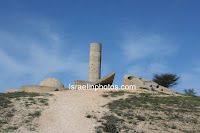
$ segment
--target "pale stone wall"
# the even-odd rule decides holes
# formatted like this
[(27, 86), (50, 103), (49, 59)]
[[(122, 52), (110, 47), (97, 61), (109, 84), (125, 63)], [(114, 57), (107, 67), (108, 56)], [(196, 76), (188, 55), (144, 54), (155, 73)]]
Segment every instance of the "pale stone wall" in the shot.
[(90, 46), (90, 52), (89, 67), (89, 82), (93, 82), (98, 81), (101, 77), (101, 44), (99, 43), (91, 43)]
[(39, 92), (37, 93), (45, 92), (58, 91), (67, 90), (67, 88), (59, 88), (55, 87), (41, 86), (31, 85), (27, 85), (25, 86), (21, 86), (19, 89), (19, 91), (30, 92)]
[(157, 84), (157, 83), (154, 82), (147, 79), (141, 78), (131, 75), (128, 74), (124, 76), (123, 81), (123, 85), (135, 85), (137, 89), (143, 89), (143, 88), (151, 90), (153, 89), (157, 91), (169, 94), (172, 94), (176, 92), (172, 90)]
[(92, 84), (92, 82), (84, 81), (79, 80), (75, 80), (74, 82), (74, 86), (77, 85), (83, 85)]
[(20, 92), (19, 90), (15, 89), (7, 89), (6, 88), (5, 93), (7, 93)]

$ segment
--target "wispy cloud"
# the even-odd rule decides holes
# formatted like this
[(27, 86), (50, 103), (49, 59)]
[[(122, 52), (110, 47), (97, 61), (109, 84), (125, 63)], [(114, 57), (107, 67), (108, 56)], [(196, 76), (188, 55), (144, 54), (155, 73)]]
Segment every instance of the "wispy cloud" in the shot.
[[(8, 33), (10, 32), (2, 31), (0, 33), (0, 43), (2, 46), (0, 49), (0, 70), (1, 76), (0, 74), (1, 86), (0, 91), (2, 92), (6, 88), (17, 88), (24, 84), (29, 83), (33, 84), (40, 81), (48, 75), (53, 75), (60, 72), (67, 74), (66, 76), (75, 77), (78, 79), (88, 79), (88, 62), (82, 61), (82, 56), (75, 53), (70, 52), (71, 49), (66, 50), (59, 47), (63, 46), (63, 41), (59, 34), (51, 30), (50, 26), (40, 26), (36, 30), (40, 30), (43, 35), (42, 39), (36, 39), (30, 36), (26, 35), (19, 35)], [(62, 54), (64, 53), (70, 53), (68, 54)], [(65, 42), (65, 47), (67, 47)], [(3, 45), (7, 44), (7, 46)]]
[(176, 46), (170, 43), (170, 41), (164, 38), (157, 34), (141, 35), (132, 34), (126, 36), (123, 42), (122, 48), (125, 54), (124, 54), (126, 59), (130, 61), (132, 60), (143, 59), (159, 58), (160, 57), (169, 56), (175, 52), (176, 52), (177, 48)]
[(123, 44), (121, 45), (124, 55), (124, 59), (129, 65), (126, 70), (130, 74), (145, 78), (149, 78), (151, 79), (154, 74), (159, 73), (165, 73), (170, 71), (167, 60), (163, 61), (163, 57), (164, 58), (173, 54), (177, 51), (177, 46), (170, 44), (168, 40), (161, 36), (157, 34), (149, 33), (151, 34), (142, 34), (128, 33), (124, 38)]

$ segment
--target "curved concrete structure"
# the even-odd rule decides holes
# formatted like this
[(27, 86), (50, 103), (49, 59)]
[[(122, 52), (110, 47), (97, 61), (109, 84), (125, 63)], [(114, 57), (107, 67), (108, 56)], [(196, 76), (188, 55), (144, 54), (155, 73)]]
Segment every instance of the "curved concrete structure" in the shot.
[(137, 89), (147, 89), (152, 90), (152, 89), (157, 91), (169, 94), (177, 93), (176, 92), (172, 90), (162, 86), (154, 82), (147, 79), (141, 78), (131, 75), (128, 74), (124, 76), (123, 81), (123, 85), (135, 85)]
[(115, 75), (115, 71), (113, 71), (113, 72), (107, 75), (101, 79), (97, 81), (92, 83), (91, 85), (100, 85), (98, 84), (103, 85), (112, 85)]
[(75, 80), (74, 83), (75, 87), (77, 85), (85, 85), (86, 87), (87, 83), (89, 85), (100, 85), (98, 84), (103, 85), (112, 85), (115, 75), (115, 71), (113, 71), (113, 72), (107, 75), (101, 79), (95, 82), (91, 82), (78, 80)]
[(89, 82), (94, 82), (98, 81), (101, 77), (101, 44), (99, 43), (91, 43), (90, 46), (90, 52), (89, 67)]
[(64, 88), (64, 87), (63, 83), (59, 80), (55, 78), (47, 78), (43, 80), (42, 80), (39, 85), (40, 86), (54, 87), (59, 88)]

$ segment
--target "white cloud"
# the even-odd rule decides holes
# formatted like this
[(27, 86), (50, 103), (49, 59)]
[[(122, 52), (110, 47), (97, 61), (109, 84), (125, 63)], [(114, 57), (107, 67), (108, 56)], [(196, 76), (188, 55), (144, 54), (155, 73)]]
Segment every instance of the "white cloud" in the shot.
[[(25, 67), (21, 64), (6, 53), (1, 48), (0, 50), (0, 58), (1, 56), (0, 60), (0, 64), (1, 70), (4, 69), (4, 70), (7, 69), (11, 70), (9, 72), (9, 73), (11, 72), (15, 72), (14, 71), (15, 69), (18, 70), (18, 72), (23, 72), (25, 69)], [(5, 71), (2, 71), (3, 72), (5, 73)], [(12, 68), (16, 68), (14, 69)]]
[(152, 63), (150, 64), (148, 69), (150, 70), (148, 70), (151, 74), (162, 73), (167, 73), (169, 70), (168, 66), (165, 65), (160, 63)]
[(177, 50), (176, 46), (169, 43), (170, 41), (167, 40), (156, 34), (151, 34), (149, 35), (145, 36), (128, 35), (123, 42), (123, 43), (122, 47), (125, 54), (125, 58), (129, 60), (129, 61), (134, 60), (148, 58), (157, 58), (171, 55), (172, 54)]
[[(40, 82), (42, 79), (48, 75), (52, 75), (52, 76), (56, 73), (62, 72), (68, 74), (65, 76), (75, 77), (79, 79), (83, 79), (83, 80), (88, 78), (88, 62), (83, 61), (83, 56), (80, 56), (85, 53), (81, 53), (79, 54), (70, 52), (70, 49), (66, 50), (64, 49), (60, 49), (60, 46), (63, 45), (62, 42), (63, 41), (58, 33), (51, 31), (50, 27), (44, 28), (42, 34), (47, 38), (43, 37), (42, 40), (34, 39), (30, 36), (26, 35), (26, 36), (12, 34), (1, 30), (0, 34), (4, 36), (0, 36), (0, 43), (2, 46), (0, 49), (0, 80), (1, 86), (0, 90), (8, 88), (13, 88), (17, 89), (17, 88), (25, 83), (32, 83), (32, 84)], [(9, 46), (9, 50), (7, 47), (3, 47), (4, 43)], [(64, 54), (65, 56), (61, 53), (71, 53), (69, 54)], [(37, 30), (41, 30), (40, 26)], [(65, 46), (66, 48), (66, 43)]]

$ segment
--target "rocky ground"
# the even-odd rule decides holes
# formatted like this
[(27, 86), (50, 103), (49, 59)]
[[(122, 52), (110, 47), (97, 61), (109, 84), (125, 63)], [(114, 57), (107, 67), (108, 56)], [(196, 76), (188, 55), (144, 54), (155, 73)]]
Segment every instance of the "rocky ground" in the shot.
[(176, 96), (166, 95), (162, 93), (155, 92), (153, 93), (147, 90), (125, 91), (71, 91), (56, 91), (49, 94), (25, 93), (0, 94), (0, 132), (15, 132), (26, 133), (30, 132), (51, 133), (95, 133), (108, 132), (112, 133), (123, 132), (133, 133), (131, 132), (143, 133), (170, 132), (179, 133), (185, 132), (187, 133), (200, 132), (200, 97), (189, 97), (178, 94)]

